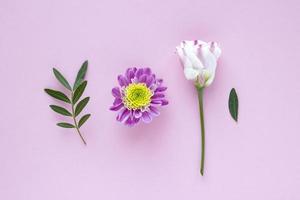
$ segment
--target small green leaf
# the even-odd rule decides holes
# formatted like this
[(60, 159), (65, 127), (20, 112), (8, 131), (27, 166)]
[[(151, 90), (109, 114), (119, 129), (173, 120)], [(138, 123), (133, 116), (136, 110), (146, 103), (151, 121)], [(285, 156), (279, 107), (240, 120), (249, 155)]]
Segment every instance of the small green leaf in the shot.
[(71, 124), (63, 122), (59, 123), (57, 123), (57, 127), (58, 126), (65, 128), (75, 128), (75, 126)]
[(78, 72), (76, 79), (74, 83), (73, 90), (75, 91), (80, 84), (81, 84), (84, 79), (85, 75), (87, 71), (88, 65), (88, 61), (86, 60), (82, 65), (79, 71)]
[(78, 103), (75, 109), (75, 116), (78, 116), (83, 109), (87, 104), (90, 98), (91, 97), (87, 97), (85, 98)]
[(85, 79), (78, 79), (77, 83), (76, 81), (76, 86), (74, 82), (73, 91), (77, 91), (75, 90), (81, 85), (84, 80)]
[(67, 110), (66, 109), (59, 106), (54, 105), (50, 105), (51, 109), (56, 112), (63, 115), (68, 116), (72, 116), (72, 114)]
[(50, 89), (44, 89), (44, 90), (48, 95), (52, 96), (52, 97), (65, 102), (70, 103), (71, 103), (68, 97), (64, 94), (62, 92)]
[(88, 120), (91, 115), (92, 114), (87, 114), (85, 115), (80, 119), (78, 124), (79, 128)]
[(238, 119), (238, 98), (236, 92), (234, 88), (232, 88), (230, 92), (228, 106), (229, 104), (229, 110), (232, 117), (237, 123)]
[(73, 104), (77, 104), (75, 103), (79, 100), (83, 93), (86, 87), (87, 83), (87, 81), (85, 81), (81, 83), (75, 91), (72, 99)]
[(57, 69), (53, 68), (53, 71), (55, 76), (60, 83), (64, 86), (71, 91), (72, 90), (71, 87), (68, 82), (64, 77)]

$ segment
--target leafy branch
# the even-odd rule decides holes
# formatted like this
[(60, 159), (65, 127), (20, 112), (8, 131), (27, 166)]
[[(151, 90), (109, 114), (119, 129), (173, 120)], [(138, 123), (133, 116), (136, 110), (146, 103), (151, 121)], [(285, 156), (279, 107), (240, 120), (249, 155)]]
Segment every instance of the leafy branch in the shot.
[(65, 94), (63, 92), (51, 89), (44, 89), (47, 94), (56, 99), (64, 102), (71, 105), (71, 111), (65, 108), (55, 105), (50, 105), (50, 108), (55, 112), (68, 117), (72, 117), (73, 123), (61, 122), (56, 125), (63, 128), (75, 128), (84, 144), (87, 144), (80, 131), (80, 127), (88, 120), (91, 114), (84, 114), (77, 122), (77, 118), (81, 112), (89, 102), (90, 97), (86, 97), (80, 100), (87, 85), (87, 81), (84, 79), (87, 71), (88, 65), (88, 61), (85, 61), (78, 72), (73, 87), (71, 87), (67, 80), (64, 77), (57, 69), (53, 68), (53, 72), (56, 78), (65, 88), (69, 90), (69, 97)]

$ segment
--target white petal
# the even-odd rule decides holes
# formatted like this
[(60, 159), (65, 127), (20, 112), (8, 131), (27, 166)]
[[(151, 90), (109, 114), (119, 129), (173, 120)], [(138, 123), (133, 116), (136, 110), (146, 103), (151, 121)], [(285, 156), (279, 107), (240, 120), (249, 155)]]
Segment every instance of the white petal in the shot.
[(210, 45), (210, 49), (213, 54), (214, 54), (217, 59), (219, 58), (221, 54), (221, 50), (217, 43), (215, 42), (211, 42), (209, 43)]
[(176, 49), (176, 51), (181, 60), (184, 60), (184, 55), (183, 48), (181, 46), (177, 46)]
[(185, 41), (185, 45), (183, 49), (184, 55), (189, 59), (193, 66), (193, 68), (198, 69), (202, 69), (204, 68), (203, 64), (199, 58), (198, 59), (198, 54), (199, 46), (195, 44), (195, 41)]
[(208, 45), (202, 45), (200, 50), (199, 51), (199, 57), (204, 65), (205, 66), (203, 67), (211, 72), (215, 70), (217, 63), (217, 59), (215, 55), (210, 51), (210, 46)]
[(210, 74), (209, 78), (207, 79), (205, 83), (205, 87), (209, 86), (213, 81), (215, 76), (215, 73), (211, 73), (213, 74)]
[(205, 69), (206, 70), (204, 70), (206, 74), (204, 75), (206, 80), (205, 82), (205, 86), (209, 86), (213, 81), (215, 76), (215, 73), (217, 65), (217, 57), (212, 53), (210, 49), (210, 45), (208, 44), (206, 45), (202, 45), (201, 47), (201, 51), (199, 51), (199, 56), (203, 63), (204, 63)]
[(183, 48), (179, 47), (176, 47), (177, 55), (178, 53), (181, 62), (184, 68), (192, 68), (193, 66), (192, 62), (191, 62), (187, 56), (185, 56)]
[(201, 72), (197, 69), (191, 68), (184, 68), (184, 73), (187, 80), (196, 80), (198, 76), (200, 73)]

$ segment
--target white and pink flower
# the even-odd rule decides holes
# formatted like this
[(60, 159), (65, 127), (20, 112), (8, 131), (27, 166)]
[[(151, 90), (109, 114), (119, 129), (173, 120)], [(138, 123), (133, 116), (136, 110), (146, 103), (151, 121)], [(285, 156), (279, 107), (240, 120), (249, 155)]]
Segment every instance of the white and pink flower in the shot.
[(217, 65), (217, 61), (221, 54), (221, 50), (216, 42), (209, 42), (207, 43), (200, 40), (188, 41), (187, 40), (180, 43), (180, 45), (176, 47), (177, 53), (179, 56), (181, 61), (184, 68), (184, 72), (186, 79), (190, 80), (199, 81), (200, 84), (205, 87), (210, 85), (213, 82)]

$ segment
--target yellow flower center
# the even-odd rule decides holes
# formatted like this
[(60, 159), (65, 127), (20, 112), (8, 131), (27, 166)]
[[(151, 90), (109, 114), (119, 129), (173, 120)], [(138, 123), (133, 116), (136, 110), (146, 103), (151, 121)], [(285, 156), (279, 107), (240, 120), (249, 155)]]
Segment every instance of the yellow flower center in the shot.
[(124, 94), (123, 101), (124, 105), (129, 109), (133, 109), (134, 110), (138, 109), (142, 109), (150, 105), (152, 95), (153, 95), (151, 90), (143, 83), (132, 83), (126, 87), (124, 91), (125, 96)]

